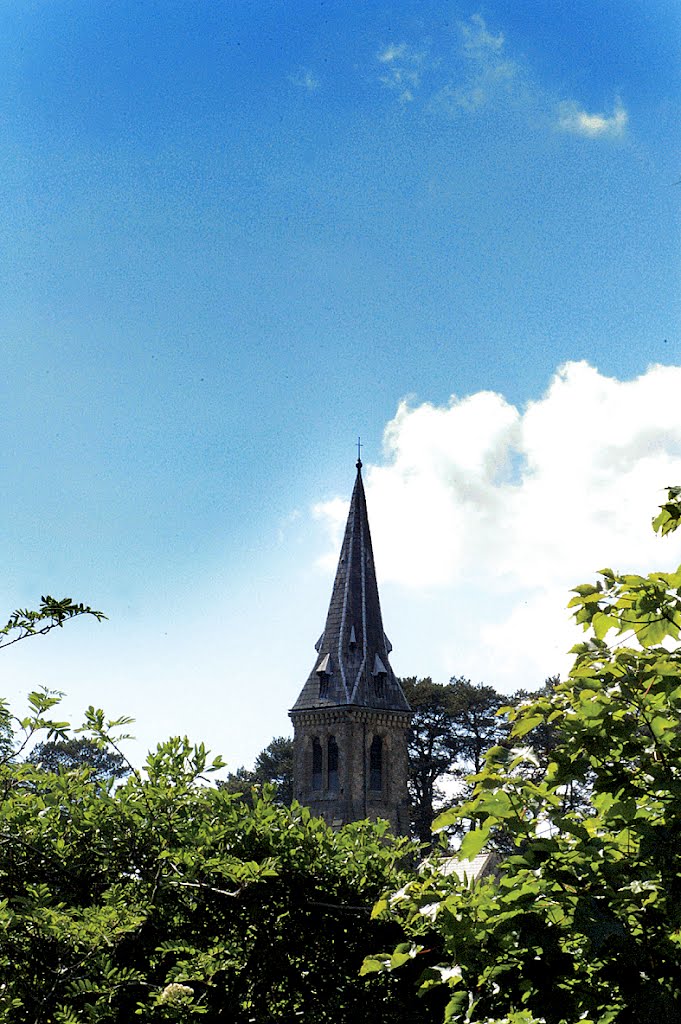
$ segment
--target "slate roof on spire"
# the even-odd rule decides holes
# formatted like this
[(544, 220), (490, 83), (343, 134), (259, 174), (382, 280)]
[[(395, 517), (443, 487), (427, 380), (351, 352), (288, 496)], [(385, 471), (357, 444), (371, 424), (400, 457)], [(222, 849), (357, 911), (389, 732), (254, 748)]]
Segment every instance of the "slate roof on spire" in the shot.
[[(346, 705), (361, 706), (391, 710), (410, 711), (409, 706), (390, 665), (389, 654), (392, 648), (384, 633), (361, 468), (363, 463), (358, 458), (356, 478), (324, 632), (315, 646), (318, 653), (316, 661), (292, 711)], [(320, 697), (320, 673), (325, 677)]]

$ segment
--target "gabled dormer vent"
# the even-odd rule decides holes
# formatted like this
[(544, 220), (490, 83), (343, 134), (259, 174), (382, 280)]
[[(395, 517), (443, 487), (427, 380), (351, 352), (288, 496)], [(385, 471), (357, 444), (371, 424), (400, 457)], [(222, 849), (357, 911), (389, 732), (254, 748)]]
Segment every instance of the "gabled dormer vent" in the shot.
[(324, 634), (322, 634), (319, 638), (315, 645), (315, 649), (318, 653), (321, 652), (322, 647), (324, 638)]
[(331, 669), (331, 657), (328, 652), (321, 659), (317, 667), (316, 672), (319, 679), (319, 695), (320, 699), (325, 699), (329, 697), (329, 693)]
[(351, 629), (349, 640), (349, 646), (352, 648), (356, 647), (356, 643), (357, 645), (355, 630), (353, 625)]
[(374, 695), (379, 698), (384, 698), (387, 675), (387, 670), (380, 658), (376, 653), (374, 661), (374, 667), (372, 672)]

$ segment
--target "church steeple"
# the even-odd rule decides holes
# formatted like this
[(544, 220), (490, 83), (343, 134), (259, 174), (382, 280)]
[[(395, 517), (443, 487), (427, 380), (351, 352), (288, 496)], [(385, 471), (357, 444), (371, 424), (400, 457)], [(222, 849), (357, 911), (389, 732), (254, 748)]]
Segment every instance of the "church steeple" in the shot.
[(384, 632), (362, 474), (362, 461), (357, 459), (357, 472), (343, 541), (324, 630), (316, 646), (318, 657), (292, 711), (336, 705), (349, 705), (409, 711), (409, 706), (390, 665), (389, 655), (392, 648)]
[(396, 833), (408, 832), (407, 767), (406, 735), (412, 713), (390, 664), (391, 645), (384, 632), (362, 474), (362, 462), (358, 456), (355, 483), (324, 630), (316, 646), (317, 658), (290, 715), (294, 726), (294, 786), (296, 798), (335, 825), (365, 818), (387, 817)]

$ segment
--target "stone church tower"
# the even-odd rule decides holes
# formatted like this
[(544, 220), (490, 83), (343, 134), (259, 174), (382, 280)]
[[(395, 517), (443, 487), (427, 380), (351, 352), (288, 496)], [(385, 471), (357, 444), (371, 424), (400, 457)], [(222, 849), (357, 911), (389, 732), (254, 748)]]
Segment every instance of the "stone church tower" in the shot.
[(407, 733), (412, 713), (388, 660), (392, 648), (383, 629), (360, 460), (324, 632), (316, 644), (317, 660), (290, 714), (294, 729), (294, 798), (335, 827), (355, 820), (386, 818), (396, 834), (407, 834), (409, 829), (407, 786)]

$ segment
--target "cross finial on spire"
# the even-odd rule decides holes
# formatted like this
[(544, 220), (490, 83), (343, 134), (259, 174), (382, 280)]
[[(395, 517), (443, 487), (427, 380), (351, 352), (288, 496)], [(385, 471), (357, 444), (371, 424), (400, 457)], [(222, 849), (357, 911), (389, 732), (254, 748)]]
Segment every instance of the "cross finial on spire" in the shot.
[(356, 467), (358, 470), (362, 468), (361, 453), (361, 449), (363, 446), (361, 442), (361, 439), (358, 435), (357, 446), (357, 460)]

